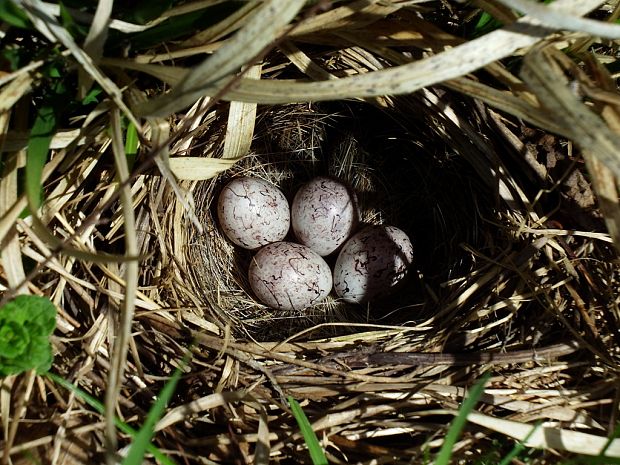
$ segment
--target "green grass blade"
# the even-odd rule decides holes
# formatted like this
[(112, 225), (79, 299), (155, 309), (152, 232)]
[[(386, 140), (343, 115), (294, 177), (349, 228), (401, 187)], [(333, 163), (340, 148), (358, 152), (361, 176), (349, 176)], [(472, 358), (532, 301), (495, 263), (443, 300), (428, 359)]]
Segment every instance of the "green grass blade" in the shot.
[(538, 429), (541, 425), (541, 422), (537, 422), (523, 440), (517, 442), (513, 448), (502, 460), (498, 465), (509, 465), (512, 461), (515, 458), (526, 448), (525, 444), (528, 440)]
[(0, 0), (0, 20), (9, 24), (13, 26), (21, 28), (28, 29), (32, 28), (32, 25), (26, 14), (20, 9), (10, 0)]
[(479, 19), (475, 26), (474, 25), (473, 37), (478, 37), (485, 34), (490, 32), (503, 26), (503, 24), (488, 13), (484, 11), (481, 14)]
[[(104, 415), (104, 405), (98, 400), (89, 394), (58, 375), (48, 372), (45, 375), (55, 382), (73, 393), (85, 402), (100, 414)], [(157, 447), (150, 443), (149, 443), (146, 448), (162, 465), (177, 465), (174, 461), (162, 453)], [(115, 423), (118, 429), (124, 433), (134, 438), (137, 436), (138, 432), (133, 428), (117, 418), (114, 419)]]
[(329, 465), (326, 457), (315, 433), (313, 430), (309, 421), (298, 402), (290, 396), (288, 398), (289, 405), (296, 420), (299, 426), (309, 451), (311, 460), (314, 465)]
[(41, 179), (44, 167), (47, 160), (50, 145), (56, 126), (56, 115), (52, 106), (41, 106), (37, 113), (33, 127), (30, 133), (27, 150), (26, 168), (26, 192), (30, 206), (34, 209), (38, 209), (41, 205), (42, 187)]
[(139, 143), (136, 126), (131, 122), (129, 122), (127, 130), (125, 145), (125, 150), (126, 154), (131, 155), (135, 155), (138, 149)]
[(453, 447), (461, 433), (467, 421), (468, 416), (475, 406), (483, 392), (485, 384), (491, 375), (487, 373), (476, 383), (463, 403), (456, 418), (453, 421), (447, 433), (442, 446), (435, 461), (435, 465), (447, 465), (451, 459)]
[(64, 82), (65, 70), (60, 61), (52, 61), (42, 68), (43, 75), (48, 79), (48, 84), (43, 89), (43, 96), (41, 105), (37, 109), (35, 119), (29, 136), (25, 172), (25, 189), (29, 207), (34, 214), (41, 205), (42, 201), (43, 187), (41, 181), (43, 170), (48, 158), (50, 144), (55, 132), (61, 115), (74, 103)]
[[(155, 402), (150, 409), (145, 422), (138, 433), (134, 438), (127, 455), (121, 465), (141, 465), (143, 462), (144, 455), (147, 450), (154, 432), (154, 427), (161, 417), (165, 409), (175, 390), (182, 373), (181, 368), (177, 368), (172, 376), (166, 383)], [(185, 366), (184, 362), (181, 366)]]
[(87, 94), (81, 101), (82, 105), (87, 105), (95, 103), (99, 103), (99, 99), (98, 97), (103, 93), (103, 89), (97, 84), (92, 87)]
[(129, 169), (131, 170), (134, 164), (139, 145), (139, 140), (136, 126), (131, 122), (129, 122), (126, 133), (125, 147), (125, 151), (127, 158)]
[(62, 25), (76, 40), (81, 40), (87, 35), (88, 31), (85, 27), (75, 21), (69, 11), (65, 6), (63, 2), (59, 2), (60, 12), (60, 17)]

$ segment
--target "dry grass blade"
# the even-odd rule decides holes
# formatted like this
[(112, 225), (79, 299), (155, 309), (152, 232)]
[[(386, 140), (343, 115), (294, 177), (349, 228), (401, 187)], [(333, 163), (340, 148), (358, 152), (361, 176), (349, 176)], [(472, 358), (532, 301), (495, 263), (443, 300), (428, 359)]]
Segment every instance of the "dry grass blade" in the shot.
[(17, 437), (17, 432), (21, 421), (27, 410), (26, 406), (31, 396), (36, 376), (36, 371), (33, 369), (27, 372), (25, 376), (20, 381), (22, 389), (16, 393), (17, 398), (15, 402), (15, 406), (13, 414), (6, 438), (6, 443), (7, 447), (4, 449), (0, 462), (3, 465), (8, 465), (10, 463), (10, 450)]
[[(191, 2), (173, 7), (165, 11), (157, 18), (149, 22), (140, 29), (134, 31), (137, 32), (149, 29), (162, 23), (168, 19), (176, 16), (189, 14), (224, 2), (226, 0), (200, 0)], [(123, 31), (126, 32), (134, 32), (133, 30), (131, 31)]]
[(537, 106), (532, 105), (522, 99), (515, 96), (512, 93), (498, 90), (474, 80), (465, 78), (460, 78), (445, 82), (444, 85), (449, 88), (453, 89), (480, 100), (492, 107), (506, 112), (533, 124), (548, 131), (568, 137), (570, 134), (565, 127), (557, 124), (550, 115)]
[(551, 9), (550, 7), (530, 0), (498, 0), (498, 2), (506, 6), (522, 12), (541, 22), (543, 25), (557, 29), (574, 31), (586, 33), (596, 37), (602, 37), (610, 39), (616, 39), (620, 38), (620, 25), (612, 24), (600, 21), (588, 19), (572, 16), (561, 11)]
[[(170, 123), (166, 120), (162, 118), (146, 118), (151, 130), (151, 142), (154, 152), (154, 160), (157, 167), (162, 176), (170, 185), (177, 199), (181, 204), (185, 210), (190, 220), (199, 232), (202, 233), (202, 226), (197, 218), (193, 207), (188, 200), (188, 193), (183, 190), (179, 185), (171, 168), (169, 159)], [(130, 89), (128, 95), (130, 103), (132, 107), (146, 100), (144, 94), (134, 89)]]
[[(131, 336), (131, 328), (135, 307), (135, 299), (138, 281), (138, 262), (134, 260), (127, 262), (125, 272), (125, 286), (121, 312), (119, 329), (110, 356), (110, 367), (105, 399), (107, 460), (110, 465), (116, 463), (115, 455), (117, 438), (115, 422), (117, 401), (126, 364), (127, 353)], [(123, 143), (119, 110), (113, 109), (111, 113), (112, 139), (112, 146), (121, 190), (120, 197), (124, 219), (125, 241), (125, 249), (126, 255), (135, 257), (139, 254), (136, 238), (136, 229), (131, 190), (126, 181), (129, 177), (129, 173)]]
[[(494, 31), (480, 38), (472, 40), (438, 54), (404, 65), (335, 80), (308, 83), (287, 81), (239, 79), (233, 89), (227, 91), (223, 98), (237, 101), (274, 104), (370, 97), (411, 93), (425, 87), (459, 77), (513, 54), (516, 50), (536, 44), (549, 31), (539, 26), (533, 25), (529, 17), (524, 17), (507, 28)], [(598, 0), (583, 0), (579, 2), (560, 0), (552, 4), (549, 8), (556, 8), (576, 14), (585, 14), (598, 6)], [(201, 91), (194, 94), (194, 98), (184, 101), (184, 107), (202, 95), (218, 95), (229, 83), (229, 79), (223, 79), (213, 85), (203, 83)], [(140, 110), (146, 114), (157, 111), (152, 101)], [(161, 70), (156, 73), (174, 74), (178, 77), (183, 71)], [(173, 92), (159, 99), (172, 100)], [(141, 67), (146, 72), (152, 72), (153, 68)], [(124, 64), (128, 68), (139, 69), (134, 65)]]
[[(253, 137), (256, 117), (257, 104), (237, 102), (232, 101), (230, 106), (223, 151), (222, 158), (227, 159), (238, 159), (246, 155), (249, 151)], [(253, 66), (245, 73), (248, 78), (253, 79), (260, 79), (261, 73), (261, 65)]]
[[(19, 199), (6, 209), (5, 213), (0, 219), (0, 241), (4, 239), (13, 227), (22, 211), (27, 207), (27, 200), (25, 195), (21, 195)], [(61, 153), (47, 164), (46, 165), (43, 172), (42, 182), (45, 182), (54, 172), (62, 162), (65, 154)]]
[[(0, 77), (0, 85), (3, 85), (14, 80), (19, 77), (28, 76), (45, 63), (44, 59), (31, 62), (27, 65), (20, 68), (10, 73), (7, 73), (1, 76)], [(61, 54), (66, 55), (69, 53), (66, 51)]]
[(275, 40), (281, 32), (282, 28), (291, 21), (304, 5), (302, 0), (289, 0), (285, 2), (278, 0), (268, 0), (262, 6), (240, 30), (211, 56), (200, 65), (190, 71), (180, 83), (168, 94), (145, 103), (139, 110), (142, 115), (157, 116), (165, 116), (190, 105), (205, 94), (204, 90), (214, 83), (235, 72), (255, 58), (267, 46)]
[(593, 239), (604, 242), (613, 242), (613, 239), (606, 233), (601, 233), (586, 231), (567, 230), (555, 229), (551, 229), (531, 228), (527, 227), (522, 229), (522, 232), (526, 232), (534, 235), (549, 236), (570, 236), (585, 237)]
[[(10, 83), (3, 87), (0, 93), (0, 112), (5, 112), (11, 109), (16, 104), (19, 99), (30, 91), (33, 78), (28, 74), (22, 74), (15, 77)], [(2, 132), (2, 149), (9, 151), (15, 150), (5, 146), (5, 143), (7, 136), (6, 132)]]
[(132, 60), (113, 58), (103, 58), (100, 62), (104, 65), (118, 67), (124, 69), (129, 69), (146, 73), (151, 75), (170, 85), (175, 86), (184, 80), (189, 73), (189, 69), (175, 66), (166, 66), (143, 63), (136, 62)]
[(617, 177), (598, 159), (590, 154), (589, 150), (584, 150), (584, 158), (588, 171), (592, 178), (593, 187), (597, 194), (600, 208), (604, 215), (607, 227), (610, 234), (617, 249), (620, 251), (620, 198), (618, 188)]
[(539, 98), (543, 105), (552, 111), (558, 121), (565, 127), (567, 131), (571, 131), (573, 140), (583, 148), (594, 155), (612, 171), (615, 176), (620, 176), (620, 138), (612, 132), (602, 119), (594, 113), (571, 91), (566, 77), (554, 59), (554, 55), (560, 53), (554, 48), (547, 47), (531, 51), (524, 59), (524, 66), (522, 72), (522, 77)]
[[(25, 273), (22, 260), (22, 254), (19, 239), (16, 228), (12, 228), (8, 237), (3, 238), (4, 243), (1, 252), (1, 263), (5, 273), (9, 287), (13, 289), (15, 293), (20, 294), (27, 291), (27, 286), (25, 280)], [(16, 153), (9, 156), (3, 161), (4, 167), (2, 175), (0, 179), (0, 216), (3, 216), (8, 208), (16, 202), (18, 197), (18, 192), (17, 161), (20, 155)], [(7, 113), (0, 115), (0, 124), (8, 126)]]
[[(135, 33), (144, 31), (154, 26), (154, 24), (148, 24), (144, 25), (131, 23), (116, 19), (112, 19), (109, 24), (109, 28), (117, 30), (126, 33)], [(67, 9), (75, 19), (88, 23), (93, 22), (94, 15), (90, 13), (68, 7), (66, 7)], [(60, 5), (42, 2), (39, 5), (42, 11), (51, 16), (60, 16)]]
[[(291, 32), (292, 37), (304, 35), (327, 30), (343, 28), (354, 25), (357, 28), (364, 25), (364, 20), (371, 22), (379, 18), (395, 12), (402, 8), (403, 5), (387, 3), (388, 4), (375, 0), (358, 0), (346, 5), (332, 9), (326, 12), (306, 20)], [(358, 18), (351, 18), (356, 15)]]
[(196, 34), (182, 43), (182, 47), (198, 47), (203, 44), (207, 44), (227, 34), (231, 33), (243, 25), (251, 17), (251, 13), (257, 8), (260, 7), (260, 3), (256, 2), (247, 2), (236, 11), (221, 21), (209, 28)]
[[(80, 145), (84, 145), (88, 141), (86, 137), (78, 138), (82, 132), (78, 129), (66, 130), (60, 129), (53, 137), (50, 143), (50, 149), (60, 149), (65, 148), (74, 142), (76, 142)], [(27, 147), (29, 134), (18, 131), (12, 131), (11, 133), (6, 135), (4, 149), (7, 151), (17, 151)]]
[(219, 174), (224, 172), (233, 166), (237, 162), (244, 158), (242, 157), (235, 159), (204, 158), (198, 157), (172, 157), (169, 161), (171, 171), (177, 179), (186, 180), (206, 180), (211, 179)]
[(562, 450), (578, 454), (597, 456), (604, 452), (605, 457), (620, 458), (620, 439), (615, 439), (610, 442), (607, 438), (590, 434), (547, 426), (542, 426), (531, 434), (533, 425), (525, 424), (509, 420), (497, 418), (476, 412), (468, 414), (468, 421), (506, 435), (520, 441), (525, 441), (527, 447)]
[[(82, 243), (72, 247), (71, 242), (79, 238), (72, 235), (65, 239), (60, 239), (55, 236), (52, 231), (48, 228), (37, 214), (31, 214), (32, 228), (40, 238), (53, 249), (55, 254), (62, 252), (63, 255), (74, 257), (87, 262), (91, 261), (97, 263), (130, 262), (134, 262), (139, 259), (138, 255), (128, 256), (92, 252), (88, 250), (86, 245)], [(14, 205), (14, 208), (20, 205), (19, 199)], [(14, 210), (10, 210), (9, 214), (14, 215)], [(20, 215), (19, 211), (16, 216)]]
[[(607, 228), (618, 250), (620, 251), (620, 197), (619, 193), (620, 185), (619, 178), (612, 173), (603, 163), (591, 155), (590, 150), (584, 150), (584, 159), (592, 180), (593, 187), (598, 197), (599, 206), (604, 216)], [(620, 99), (617, 94), (615, 81), (604, 67), (588, 54), (586, 61), (594, 77), (594, 83), (585, 83), (584, 87), (589, 95), (595, 102), (599, 113), (604, 121), (616, 135), (620, 135)], [(588, 89), (598, 88), (596, 93)]]
[(260, 412), (257, 436), (257, 442), (254, 457), (254, 463), (257, 465), (266, 465), (270, 463), (270, 435), (268, 423), (269, 419), (268, 414), (264, 406), (257, 403), (256, 407)]
[(0, 382), (0, 419), (2, 426), (3, 437), (9, 437), (9, 429), (11, 422), (10, 414), (12, 402), (11, 389), (15, 380), (16, 376), (5, 376)]
[[(25, 283), (25, 274), (22, 260), (20, 243), (16, 228), (12, 227), (7, 233), (11, 235), (2, 239), (3, 245), (0, 256), (0, 262), (4, 270), (9, 286), (19, 293), (23, 293), (27, 291)], [(17, 201), (18, 197), (18, 176), (19, 160), (23, 159), (24, 151), (15, 153), (5, 154), (1, 159), (3, 167), (0, 179), (0, 218), (4, 216)], [(8, 133), (11, 114), (11, 108), (24, 94), (30, 90), (31, 80), (29, 76), (25, 75), (17, 78), (3, 88), (0, 97), (4, 108), (0, 109), (0, 154), (4, 148), (4, 142)]]
[(296, 67), (306, 75), (314, 80), (337, 79), (337, 77), (322, 68), (316, 63), (313, 61), (290, 41), (283, 41), (278, 47)]
[(225, 2), (227, 0), (197, 0), (175, 6), (172, 8), (164, 12), (155, 22), (159, 23), (169, 18), (190, 13)]
[(157, 424), (153, 430), (159, 431), (185, 419), (192, 414), (197, 414), (234, 402), (242, 400), (247, 397), (247, 393), (243, 392), (228, 392), (213, 394), (193, 401), (187, 404), (176, 407), (168, 412)]
[[(93, 21), (83, 45), (84, 52), (97, 64), (103, 53), (103, 47), (107, 38), (109, 25), (112, 12), (113, 0), (99, 0)], [(85, 97), (92, 84), (93, 79), (85, 69), (79, 68), (78, 77), (79, 94), (81, 98)]]

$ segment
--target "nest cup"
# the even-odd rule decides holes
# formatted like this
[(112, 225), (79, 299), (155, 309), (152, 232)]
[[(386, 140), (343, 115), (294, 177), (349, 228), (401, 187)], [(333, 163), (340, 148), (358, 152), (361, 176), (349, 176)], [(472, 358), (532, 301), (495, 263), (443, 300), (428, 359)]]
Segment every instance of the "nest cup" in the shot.
[[(475, 248), (485, 247), (481, 241), (497, 233), (479, 234), (480, 216), (493, 211), (491, 191), (468, 165), (432, 128), (420, 108), (418, 120), (410, 116), (411, 106), (422, 105), (413, 98), (397, 100), (388, 108), (361, 102), (282, 106), (259, 108), (254, 139), (250, 153), (232, 168), (215, 179), (197, 183), (193, 189), (197, 214), (205, 229), (203, 234), (194, 231), (186, 237), (192, 238), (183, 248), (191, 293), (214, 322), (232, 327), (237, 334), (263, 340), (280, 340), (314, 326), (313, 338), (355, 331), (354, 327), (337, 323), (402, 325), (431, 318), (447, 293), (442, 283), (470, 273), (473, 265), (469, 254), (462, 248), (463, 243)], [(406, 279), (387, 297), (359, 305), (342, 302), (333, 292), (327, 299), (302, 311), (275, 310), (261, 304), (253, 295), (246, 275), (254, 252), (236, 246), (224, 236), (218, 224), (216, 209), (218, 195), (229, 180), (240, 176), (254, 176), (268, 181), (282, 189), (290, 204), (299, 186), (316, 176), (329, 176), (344, 182), (357, 196), (361, 219), (356, 231), (367, 225), (383, 224), (396, 226), (406, 232), (412, 240), (415, 257)], [(338, 252), (325, 257), (332, 270)], [(296, 242), (292, 229), (285, 240)], [(224, 114), (213, 125), (225, 125)]]

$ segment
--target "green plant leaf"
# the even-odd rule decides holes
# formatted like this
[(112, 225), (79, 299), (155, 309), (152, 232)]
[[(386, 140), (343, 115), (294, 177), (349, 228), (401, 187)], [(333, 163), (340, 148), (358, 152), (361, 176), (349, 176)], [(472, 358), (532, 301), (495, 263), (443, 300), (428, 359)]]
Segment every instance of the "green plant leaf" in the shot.
[(150, 409), (145, 422), (138, 433), (135, 437), (126, 457), (123, 461), (121, 465), (142, 465), (144, 456), (154, 432), (154, 428), (156, 424), (162, 416), (165, 409), (174, 392), (182, 374), (181, 368), (187, 364), (187, 357), (183, 362), (181, 366), (176, 369), (173, 375), (167, 382), (161, 391), (157, 399)]
[(503, 26), (503, 24), (487, 12), (483, 11), (480, 16), (474, 28), (472, 35), (473, 38), (481, 36), (493, 31)]
[(41, 180), (43, 170), (48, 157), (50, 144), (56, 130), (59, 115), (73, 105), (74, 101), (69, 97), (63, 78), (65, 72), (61, 61), (54, 60), (42, 68), (42, 72), (49, 80), (49, 85), (45, 90), (42, 104), (37, 110), (35, 120), (29, 136), (25, 172), (25, 190), (30, 208), (37, 209), (41, 206), (43, 195), (43, 188)]
[(328, 462), (326, 457), (315, 433), (309, 421), (298, 402), (293, 397), (289, 396), (288, 399), (289, 405), (296, 420), (299, 426), (309, 451), (311, 459), (314, 465), (327, 465)]
[(128, 166), (131, 171), (134, 164), (139, 145), (139, 140), (137, 132), (137, 129), (133, 123), (129, 122), (126, 133), (125, 147), (125, 151), (128, 161)]
[[(104, 405), (97, 399), (73, 384), (56, 374), (52, 373), (47, 373), (46, 376), (59, 385), (72, 392), (90, 406), (101, 415), (103, 415), (105, 410)], [(177, 465), (174, 461), (165, 455), (155, 446), (151, 443), (146, 444), (146, 450), (150, 453), (163, 465)], [(114, 419), (115, 424), (120, 431), (134, 438), (138, 435), (138, 431), (116, 417)]]
[(99, 102), (98, 97), (103, 91), (101, 87), (98, 85), (93, 85), (93, 86), (89, 91), (85, 97), (81, 100), (82, 105), (88, 105), (92, 103), (97, 103)]
[(0, 308), (0, 376), (20, 373), (34, 368), (40, 373), (46, 372), (51, 367), (52, 359), (52, 352), (49, 337), (55, 329), (56, 319), (56, 307), (48, 298), (28, 295), (21, 295), (10, 301)]
[(9, 0), (0, 0), (0, 20), (9, 24), (13, 26), (21, 28), (28, 29), (32, 28), (32, 25), (26, 14), (11, 1)]
[(3, 62), (6, 62), (6, 64), (2, 63), (4, 67), (12, 72), (16, 71), (20, 68), (23, 54), (21, 48), (14, 46), (10, 46), (3, 48), (0, 52), (0, 56)]
[(50, 145), (56, 126), (56, 116), (53, 106), (45, 105), (38, 109), (33, 127), (30, 133), (27, 150), (26, 167), (26, 193), (32, 208), (37, 209), (41, 206), (42, 186), (41, 180), (43, 169), (47, 160)]
[(453, 421), (447, 433), (442, 446), (435, 461), (435, 465), (448, 465), (451, 459), (453, 447), (461, 433), (467, 421), (468, 415), (474, 408), (484, 390), (484, 386), (491, 375), (487, 372), (473, 387), (461, 407), (456, 417)]
[(77, 23), (73, 18), (71, 14), (66, 7), (63, 2), (59, 2), (60, 10), (60, 17), (63, 27), (65, 27), (74, 38), (80, 40), (87, 36), (88, 31), (85, 27)]
[(8, 358), (14, 358), (22, 354), (30, 342), (30, 338), (25, 328), (20, 324), (14, 321), (8, 321), (0, 329), (0, 356)]
[(126, 154), (136, 155), (138, 149), (139, 141), (137, 134), (137, 129), (133, 123), (129, 122), (127, 129), (125, 145), (125, 150)]

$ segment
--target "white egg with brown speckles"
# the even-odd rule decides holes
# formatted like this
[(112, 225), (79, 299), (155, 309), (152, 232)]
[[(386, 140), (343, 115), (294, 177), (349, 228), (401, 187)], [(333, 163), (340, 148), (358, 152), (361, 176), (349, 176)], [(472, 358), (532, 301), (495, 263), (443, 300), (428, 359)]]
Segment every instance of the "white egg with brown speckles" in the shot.
[(330, 268), (320, 256), (305, 246), (288, 242), (277, 242), (261, 248), (251, 262), (249, 269), (249, 282), (254, 293), (259, 300), (271, 308), (285, 310), (302, 310), (325, 299), (331, 291), (332, 285), (332, 276)]
[(290, 211), (288, 202), (283, 193), (275, 186), (261, 179), (250, 177), (241, 177), (232, 180), (223, 189), (218, 198), (217, 212), (220, 226), (225, 235), (234, 243), (246, 249), (254, 250), (267, 244), (283, 240), (288, 232), (290, 224)]
[(340, 252), (335, 265), (333, 278), (335, 292), (345, 301), (351, 303), (360, 303), (389, 295), (400, 282), (405, 278), (407, 271), (413, 260), (413, 249), (410, 239), (402, 230), (392, 226), (370, 226), (353, 236), (344, 246)]
[(355, 194), (339, 181), (325, 177), (317, 177), (300, 188), (293, 200), (291, 210), (291, 220), (293, 231), (299, 242), (309, 247), (322, 256), (326, 256), (337, 250), (352, 233), (358, 222), (358, 215)]

